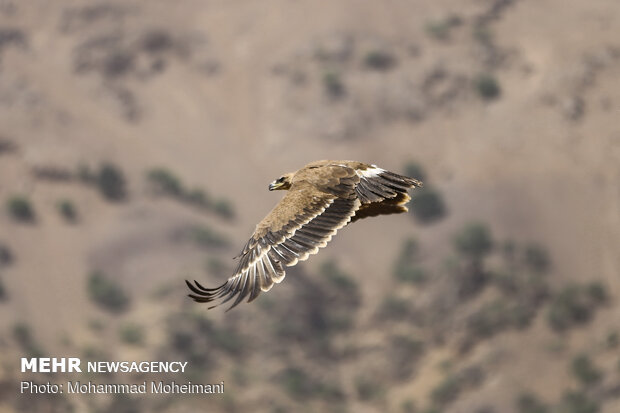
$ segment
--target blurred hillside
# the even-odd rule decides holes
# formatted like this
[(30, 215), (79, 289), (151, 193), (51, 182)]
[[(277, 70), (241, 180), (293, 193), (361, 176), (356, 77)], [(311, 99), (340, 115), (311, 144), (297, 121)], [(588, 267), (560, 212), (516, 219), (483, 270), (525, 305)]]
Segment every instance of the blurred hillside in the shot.
[[(271, 1), (34, 1), (0, 0), (0, 412), (296, 412), (300, 411), (436, 413), (617, 413), (620, 407), (620, 4), (612, 0), (465, 0), (360, 2)], [(319, 159), (356, 159), (424, 179), (426, 189), (412, 192), (411, 213), (364, 220), (340, 231), (326, 250), (288, 271), (285, 283), (226, 314), (221, 307), (210, 311), (187, 298), (186, 277), (214, 287), (230, 276), (236, 256), (259, 221), (282, 196), (266, 189), (277, 176)], [(121, 397), (18, 395), (20, 379), (50, 380), (50, 376), (18, 374), (20, 356), (41, 355), (99, 360), (187, 360), (192, 371), (168, 379), (227, 384), (225, 395)], [(167, 377), (110, 375), (109, 382), (128, 382)], [(56, 381), (78, 378), (56, 374)]]

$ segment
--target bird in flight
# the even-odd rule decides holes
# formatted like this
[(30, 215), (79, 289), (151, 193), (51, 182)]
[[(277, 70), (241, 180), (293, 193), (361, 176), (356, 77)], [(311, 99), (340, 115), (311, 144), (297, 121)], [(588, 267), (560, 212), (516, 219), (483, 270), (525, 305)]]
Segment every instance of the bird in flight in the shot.
[(339, 229), (358, 219), (385, 214), (401, 213), (409, 210), (405, 205), (411, 198), (406, 192), (410, 188), (423, 186), (418, 180), (391, 172), (373, 165), (352, 161), (323, 160), (312, 162), (295, 172), (284, 174), (269, 185), (269, 190), (287, 190), (288, 192), (272, 210), (257, 226), (253, 234), (238, 257), (239, 261), (234, 274), (225, 282), (216, 288), (205, 288), (195, 280), (193, 284), (185, 280), (192, 293), (188, 295), (197, 302), (206, 303), (221, 300), (218, 304), (212, 305), (210, 309), (236, 298), (227, 311), (234, 307), (247, 297), (250, 303), (262, 292), (269, 291), (275, 283), (280, 283), (285, 277), (284, 266), (292, 266), (316, 253), (329, 242)]

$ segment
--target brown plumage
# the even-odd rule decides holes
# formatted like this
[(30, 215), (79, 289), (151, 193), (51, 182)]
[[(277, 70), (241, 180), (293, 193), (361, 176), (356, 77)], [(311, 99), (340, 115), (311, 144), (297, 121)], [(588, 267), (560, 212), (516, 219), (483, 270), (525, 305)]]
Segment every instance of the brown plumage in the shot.
[(270, 290), (274, 283), (280, 283), (285, 275), (284, 266), (292, 266), (316, 253), (329, 242), (338, 229), (361, 218), (380, 215), (407, 212), (406, 203), (411, 199), (407, 192), (409, 188), (422, 186), (418, 180), (387, 171), (376, 166), (354, 161), (342, 161), (324, 160), (310, 163), (296, 172), (285, 174), (269, 185), (270, 190), (288, 190), (287, 194), (259, 224), (239, 256), (239, 262), (233, 276), (217, 288), (205, 288), (196, 281), (186, 283), (192, 292), (189, 296), (198, 302), (211, 302), (218, 299), (223, 300), (209, 309), (236, 298), (229, 309), (234, 307), (247, 297), (250, 303), (262, 292)]

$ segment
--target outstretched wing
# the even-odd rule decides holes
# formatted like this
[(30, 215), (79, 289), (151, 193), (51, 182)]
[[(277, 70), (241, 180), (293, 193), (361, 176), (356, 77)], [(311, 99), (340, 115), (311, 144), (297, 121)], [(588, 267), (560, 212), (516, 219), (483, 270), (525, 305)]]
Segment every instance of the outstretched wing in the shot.
[(410, 188), (422, 186), (422, 182), (415, 179), (394, 173), (372, 165), (368, 165), (366, 169), (358, 168), (356, 172), (360, 179), (360, 183), (356, 186), (355, 191), (361, 202), (361, 206), (356, 212), (351, 222), (367, 217), (388, 214), (407, 212), (408, 210), (405, 205), (411, 198), (407, 192)]
[(255, 232), (242, 251), (238, 265), (233, 275), (223, 284), (215, 288), (205, 288), (197, 282), (191, 283), (186, 281), (193, 294), (188, 295), (198, 302), (211, 302), (222, 298), (222, 301), (211, 308), (236, 298), (228, 310), (232, 309), (248, 296), (248, 303), (255, 299), (261, 291), (269, 291), (274, 284), (282, 281), (285, 276), (284, 265), (292, 266), (318, 252), (319, 248), (325, 247), (335, 233), (349, 222), (360, 205), (360, 200), (354, 196), (343, 198), (317, 190), (311, 186), (302, 184), (291, 188), (287, 194), (257, 227)]

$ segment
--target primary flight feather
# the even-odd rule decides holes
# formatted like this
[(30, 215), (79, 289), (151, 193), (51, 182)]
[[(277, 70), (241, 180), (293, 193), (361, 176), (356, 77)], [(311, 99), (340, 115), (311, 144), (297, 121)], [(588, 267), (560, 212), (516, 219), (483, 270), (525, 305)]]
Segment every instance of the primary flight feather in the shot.
[(221, 299), (219, 303), (209, 309), (234, 299), (231, 309), (247, 297), (249, 302), (253, 301), (261, 291), (269, 291), (274, 284), (282, 281), (285, 276), (284, 266), (292, 266), (314, 254), (328, 243), (338, 230), (348, 224), (362, 218), (384, 214), (402, 213), (407, 211), (406, 203), (412, 198), (406, 192), (410, 188), (423, 186), (420, 181), (388, 171), (373, 165), (352, 161), (323, 160), (310, 163), (296, 172), (285, 174), (269, 185), (269, 190), (289, 190), (285, 196), (259, 224), (239, 256), (239, 262), (233, 275), (223, 284), (215, 288), (206, 288), (197, 282), (185, 281), (192, 292), (189, 296), (198, 302), (210, 302)]

